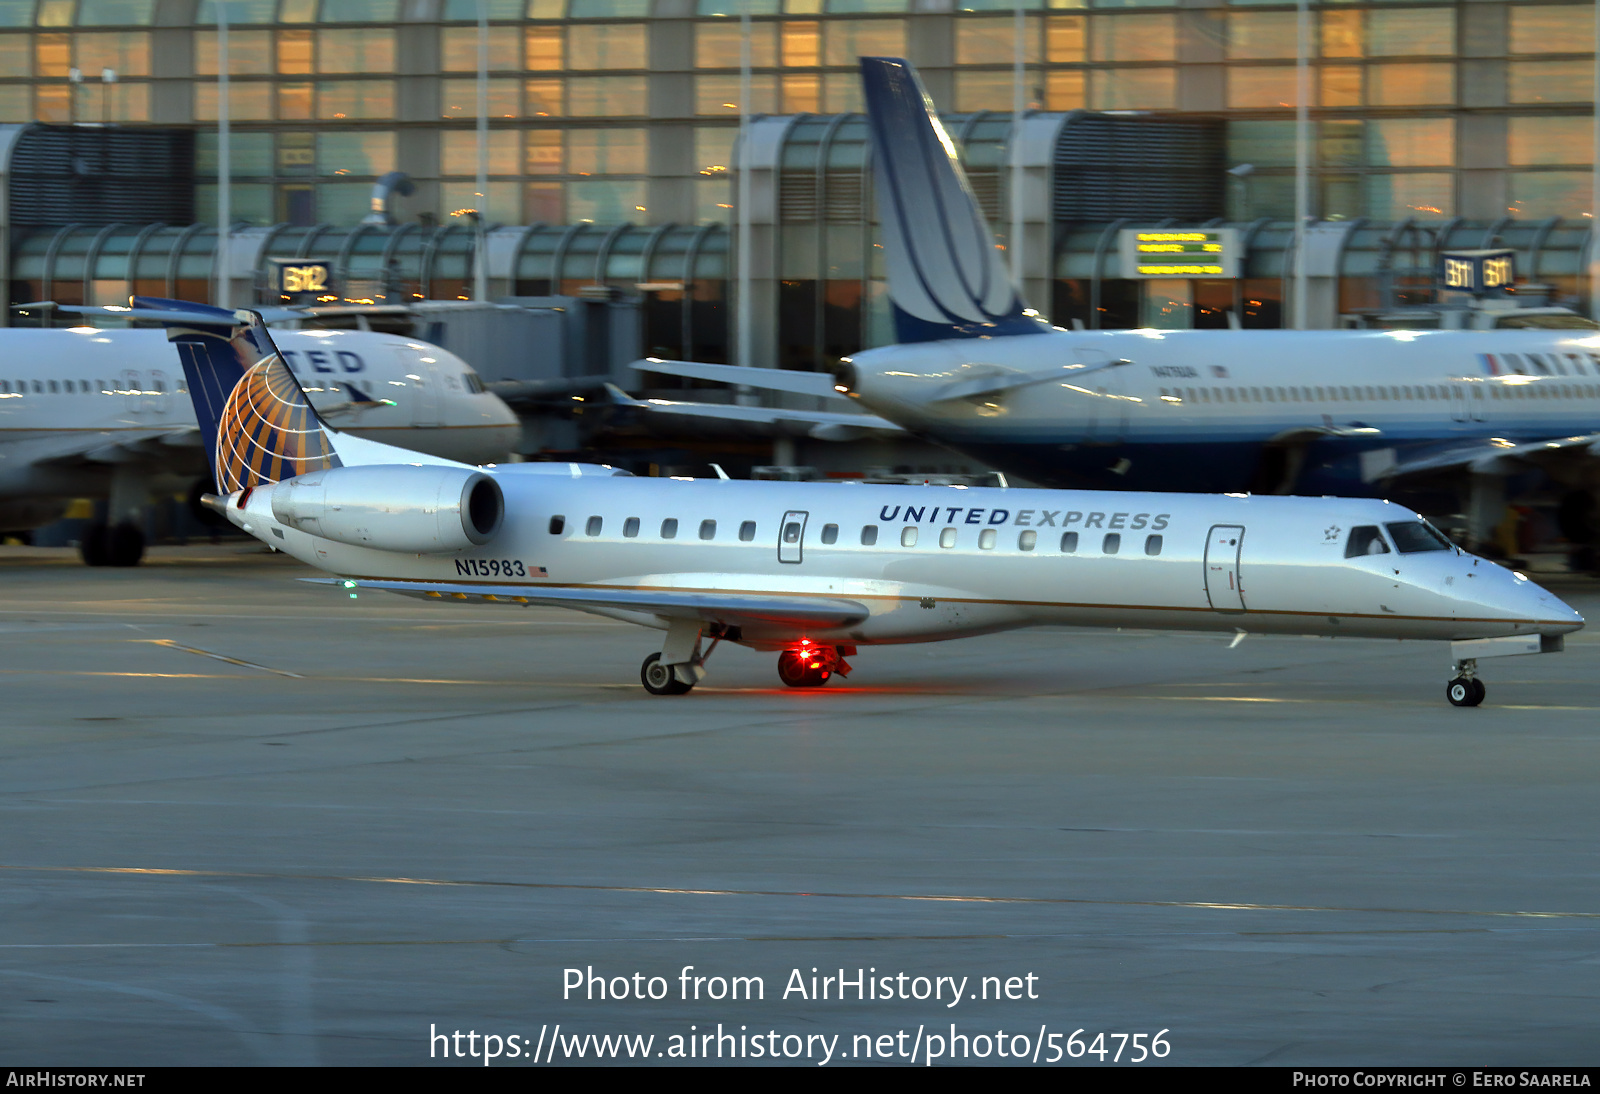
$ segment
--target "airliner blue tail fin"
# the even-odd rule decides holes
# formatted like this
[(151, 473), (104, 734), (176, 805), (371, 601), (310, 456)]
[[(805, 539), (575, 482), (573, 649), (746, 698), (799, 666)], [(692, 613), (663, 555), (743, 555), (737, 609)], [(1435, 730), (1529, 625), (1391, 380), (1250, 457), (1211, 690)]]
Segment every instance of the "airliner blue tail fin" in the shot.
[(874, 144), (877, 205), (888, 272), (888, 287), (899, 343), (955, 338), (1041, 333), (1052, 329), (1025, 305), (1009, 277), (951, 143), (913, 67), (903, 59), (862, 56), (860, 63), (868, 118)]
[(313, 471), (342, 465), (332, 442), (332, 431), (324, 425), (282, 357), (258, 314), (244, 309), (236, 312), (187, 302), (136, 297), (133, 318), (157, 318), (167, 326), (169, 338), (177, 347), (218, 489), (223, 494), (267, 484)]

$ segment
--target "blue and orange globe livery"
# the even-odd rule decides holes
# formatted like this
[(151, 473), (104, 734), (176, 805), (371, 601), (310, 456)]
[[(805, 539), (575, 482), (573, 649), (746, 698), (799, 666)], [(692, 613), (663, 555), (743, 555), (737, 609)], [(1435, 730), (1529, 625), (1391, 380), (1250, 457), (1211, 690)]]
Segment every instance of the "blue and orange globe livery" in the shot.
[(341, 465), (312, 406), (280, 355), (274, 353), (255, 364), (239, 379), (226, 401), (219, 421), (215, 469), (217, 484), (225, 493), (267, 484), (310, 472)]

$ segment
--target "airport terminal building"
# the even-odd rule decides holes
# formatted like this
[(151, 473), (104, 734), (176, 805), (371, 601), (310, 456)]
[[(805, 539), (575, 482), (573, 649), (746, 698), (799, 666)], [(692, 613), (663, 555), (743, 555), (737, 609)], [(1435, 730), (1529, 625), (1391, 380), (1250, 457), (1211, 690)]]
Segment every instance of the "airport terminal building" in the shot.
[[(612, 291), (640, 298), (645, 351), (715, 360), (728, 356), (740, 54), (739, 2), (692, 0), (488, 0), (488, 192), (477, 195), (477, 0), (230, 0), (231, 302), (276, 301), (273, 258), (325, 260), (339, 299), (397, 301), (470, 296), (475, 249), (485, 249), (492, 298)], [(809, 368), (887, 337), (871, 202), (871, 162), (854, 59), (863, 54), (908, 56), (943, 112), (1001, 244), (1020, 246), (1028, 299), (1063, 326), (1277, 326), (1283, 323), (1292, 253), (1296, 13), (1290, 4), (1036, 1), (1025, 16), (1027, 118), (1012, 132), (1012, 8), (937, 0), (749, 0), (753, 19), (752, 237), (757, 363)], [(1428, 297), (1441, 249), (1514, 248), (1518, 276), (1587, 311), (1594, 33), (1592, 5), (1460, 0), (1445, 3), (1312, 5), (1312, 216), (1305, 261), (1312, 284), (1307, 326), (1330, 326)], [(205, 298), (214, 295), (217, 192), (217, 5), (208, 0), (0, 0), (0, 166), (6, 171), (0, 258), (11, 301), (118, 302), (131, 291)], [(1224, 253), (1216, 271), (1199, 276), (1138, 275), (1129, 232), (1210, 232)], [(390, 197), (391, 223), (363, 224), (378, 179), (399, 170), (414, 189)], [(1021, 210), (1011, 209), (1013, 157), (1022, 162)], [(116, 151), (114, 137), (138, 133), (145, 144)], [(482, 208), (487, 230), (454, 213)]]

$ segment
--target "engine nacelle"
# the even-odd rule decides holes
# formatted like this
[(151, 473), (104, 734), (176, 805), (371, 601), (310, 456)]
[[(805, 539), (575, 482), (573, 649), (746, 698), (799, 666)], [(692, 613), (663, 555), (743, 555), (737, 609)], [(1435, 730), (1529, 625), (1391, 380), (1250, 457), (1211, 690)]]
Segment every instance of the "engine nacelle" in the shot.
[(499, 484), (482, 472), (461, 467), (404, 464), (347, 466), (312, 472), (273, 485), (270, 508), (277, 522), (320, 537), (351, 545), (405, 553), (449, 553), (485, 544), (499, 531), (504, 519), (504, 499)]

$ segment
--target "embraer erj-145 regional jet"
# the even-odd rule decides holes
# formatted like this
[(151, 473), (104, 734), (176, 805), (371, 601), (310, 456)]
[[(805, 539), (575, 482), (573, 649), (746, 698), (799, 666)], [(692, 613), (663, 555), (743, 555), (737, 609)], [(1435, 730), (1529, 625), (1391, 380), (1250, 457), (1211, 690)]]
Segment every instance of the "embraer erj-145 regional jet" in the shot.
[(413, 454), (332, 430), (318, 417), (255, 313), (197, 309), (190, 325), (173, 330), (222, 494), (206, 501), (257, 538), (337, 577), (317, 580), (435, 600), (568, 607), (658, 628), (666, 637), (640, 668), (643, 685), (653, 694), (682, 694), (702, 680), (706, 658), (722, 640), (779, 653), (779, 675), (790, 686), (821, 685), (865, 645), (938, 641), (1042, 623), (1449, 640), (1457, 663), (1447, 696), (1456, 705), (1478, 705), (1485, 693), (1474, 671), (1479, 656), (1553, 651), (1584, 621), (1561, 601), (1519, 575), (1459, 551), (1413, 513), (1386, 501), (634, 478), (591, 466), (525, 464), (483, 469)]
[[(0, 531), (20, 531), (56, 520), (72, 497), (109, 497), (109, 522), (89, 529), (82, 539), (82, 554), (91, 565), (131, 565), (140, 561), (144, 537), (132, 519), (159, 487), (181, 489), (205, 475), (193, 410), (183, 387), (179, 362), (163, 331), (81, 328), (62, 330), (10, 328), (0, 334)], [(521, 427), (514, 413), (485, 387), (467, 363), (435, 346), (386, 334), (354, 331), (306, 330), (280, 332), (286, 358), (321, 413), (357, 436), (375, 437), (436, 456), (477, 463), (503, 458), (512, 449)]]
[[(1036, 482), (1072, 487), (1392, 496), (1397, 488), (1442, 485), (1469, 496), (1474, 542), (1482, 542), (1501, 515), (1504, 475), (1537, 468), (1562, 486), (1562, 531), (1577, 544), (1600, 544), (1600, 332), (1592, 330), (1422, 331), (1069, 331), (1053, 327), (1027, 309), (1005, 271), (951, 145), (910, 64), (893, 58), (861, 59), (875, 159), (874, 176), (897, 344), (860, 352), (841, 362), (836, 376), (689, 362), (640, 361), (642, 370), (853, 400), (872, 413), (855, 420), (860, 431), (899, 427)], [(852, 436), (837, 413), (817, 416), (814, 437)], [(804, 411), (766, 410), (771, 420), (804, 421)], [(680, 404), (644, 402), (643, 409), (678, 413)], [(750, 419), (756, 408), (730, 407), (724, 413)]]

